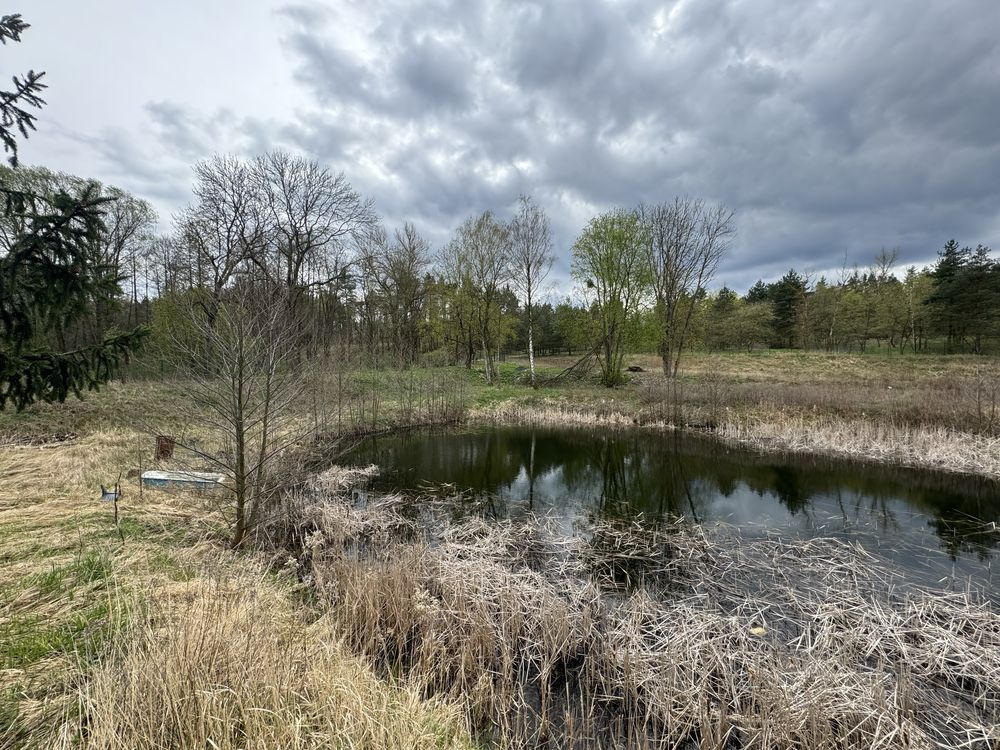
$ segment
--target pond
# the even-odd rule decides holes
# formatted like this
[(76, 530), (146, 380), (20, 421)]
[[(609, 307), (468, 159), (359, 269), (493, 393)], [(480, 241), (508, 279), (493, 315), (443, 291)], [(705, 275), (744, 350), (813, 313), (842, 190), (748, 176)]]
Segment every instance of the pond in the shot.
[(785, 538), (834, 537), (857, 542), (904, 574), (906, 581), (926, 586), (979, 590), (995, 601), (1000, 599), (1000, 581), (993, 568), (1000, 544), (1000, 484), (986, 479), (825, 459), (763, 454), (730, 446), (703, 436), (642, 430), (509, 427), (473, 427), (447, 431), (413, 432), (373, 438), (361, 443), (343, 459), (349, 465), (378, 465), (381, 473), (371, 481), (373, 490), (420, 494), (446, 486), (465, 496), (487, 501), (476, 506), (495, 516), (516, 518), (529, 513), (550, 515), (572, 535), (598, 517), (633, 518), (682, 517), (703, 525), (729, 524), (746, 536), (775, 535)]

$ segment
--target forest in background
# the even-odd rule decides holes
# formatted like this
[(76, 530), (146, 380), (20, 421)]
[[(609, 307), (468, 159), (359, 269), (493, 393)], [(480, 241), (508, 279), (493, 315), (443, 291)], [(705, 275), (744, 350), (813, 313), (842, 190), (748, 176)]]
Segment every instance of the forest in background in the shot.
[[(148, 201), (120, 189), (38, 167), (3, 168), (2, 183), (38, 195), (79, 194), (90, 187), (104, 198), (104, 228), (93, 247), (94, 264), (112, 292), (93, 297), (88, 308), (49, 345), (65, 350), (98, 342), (108, 333), (145, 325), (150, 331), (142, 358), (131, 368), (133, 374), (168, 374), (176, 368), (178, 348), (186, 350), (199, 325), (192, 316), (211, 323), (234, 288), (253, 288), (280, 295), (295, 316), (302, 357), (327, 357), (371, 367), (484, 363), (488, 381), (495, 362), (531, 347), (537, 355), (601, 353), (602, 313), (611, 310), (622, 351), (663, 353), (664, 346), (711, 351), (787, 348), (850, 352), (986, 353), (995, 351), (1000, 331), (1000, 265), (986, 246), (966, 247), (949, 240), (933, 265), (897, 272), (898, 250), (881, 250), (866, 268), (844, 267), (834, 279), (791, 269), (780, 280), (756, 282), (743, 296), (725, 286), (712, 288), (712, 278), (735, 229), (731, 212), (718, 217), (728, 233), (699, 275), (677, 280), (671, 295), (661, 294), (662, 281), (646, 258), (656, 246), (656, 210), (672, 211), (666, 226), (677, 228), (677, 210), (694, 209), (706, 215), (714, 208), (685, 198), (659, 207), (612, 211), (592, 221), (574, 246), (573, 293), (564, 296), (545, 278), (554, 254), (547, 216), (530, 198), (522, 198), (517, 213), (507, 221), (488, 211), (463, 223), (446, 246), (435, 250), (412, 224), (386, 229), (371, 203), (353, 189), (346, 177), (309, 160), (276, 151), (251, 160), (220, 156), (195, 165), (192, 203), (170, 219), (168, 232)], [(602, 266), (580, 262), (589, 237), (602, 239), (618, 261)], [(513, 249), (527, 236), (538, 251), (532, 289)], [(595, 279), (621, 273), (622, 242), (636, 246), (637, 266), (606, 290)], [(8, 249), (23, 229), (12, 214), (0, 220), (0, 242)], [(666, 320), (666, 302), (673, 303), (672, 322)]]

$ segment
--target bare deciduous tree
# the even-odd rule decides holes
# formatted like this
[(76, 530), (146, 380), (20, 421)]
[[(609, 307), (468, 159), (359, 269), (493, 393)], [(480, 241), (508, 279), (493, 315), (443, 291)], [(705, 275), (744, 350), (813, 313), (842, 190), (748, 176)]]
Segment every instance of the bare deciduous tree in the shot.
[(176, 218), (179, 236), (192, 252), (197, 284), (207, 289), (210, 298), (203, 304), (209, 325), (213, 325), (225, 289), (249, 260), (263, 252), (266, 238), (266, 226), (260, 190), (249, 167), (233, 156), (217, 156), (195, 165), (194, 203)]
[[(132, 322), (131, 316), (137, 313), (139, 294), (139, 269), (140, 261), (148, 246), (157, 217), (156, 212), (149, 203), (117, 188), (109, 188), (106, 193), (114, 199), (109, 202), (103, 218), (106, 229), (102, 237), (101, 246), (102, 263), (106, 266), (115, 279), (129, 282), (131, 302), (128, 323)], [(102, 330), (106, 322), (102, 318), (102, 307), (97, 306), (98, 326)]]
[(380, 228), (373, 232), (370, 241), (363, 243), (358, 262), (362, 271), (363, 283), (368, 289), (364, 302), (375, 303), (366, 307), (369, 317), (381, 316), (389, 328), (391, 342), (398, 366), (407, 367), (415, 362), (420, 352), (420, 336), (421, 316), (427, 295), (426, 276), (430, 266), (430, 246), (420, 235), (412, 224), (406, 223), (401, 230), (397, 229), (392, 239)]
[(551, 235), (548, 218), (543, 210), (528, 197), (520, 196), (518, 212), (510, 224), (512, 259), (512, 277), (514, 285), (524, 301), (527, 321), (528, 350), (531, 385), (537, 388), (534, 353), (533, 308), (540, 287), (549, 273), (554, 259)]
[[(284, 291), (243, 284), (227, 291), (213, 320), (193, 309), (189, 320), (199, 335), (175, 340), (180, 368), (189, 369), (192, 384), (189, 391), (202, 427), (208, 427), (221, 442), (221, 450), (194, 450), (227, 477), (231, 502), (223, 509), (232, 530), (231, 545), (238, 548), (261, 520), (269, 502), (276, 498), (280, 478), (276, 470), (280, 456), (303, 435), (294, 431), (293, 406), (303, 393), (307, 377), (295, 357), (298, 347), (296, 338), (301, 328), (291, 316)], [(192, 441), (181, 441), (194, 451)]]
[(442, 326), (442, 335), (447, 341), (455, 346), (456, 358), (464, 359), (465, 369), (471, 369), (476, 351), (476, 326), (474, 320), (474, 310), (475, 302), (467, 262), (457, 241), (452, 240), (440, 252), (437, 259), (437, 267), (441, 277), (440, 282), (439, 299), (435, 300)]
[(471, 297), (475, 329), (484, 359), (484, 372), (487, 383), (493, 384), (497, 378), (494, 356), (499, 348), (501, 335), (501, 312), (499, 296), (504, 285), (510, 283), (510, 235), (507, 227), (496, 221), (491, 211), (486, 211), (477, 217), (466, 220), (442, 254), (442, 265), (448, 276)]
[(639, 212), (648, 229), (648, 255), (653, 277), (653, 289), (661, 325), (660, 354), (664, 374), (671, 378), (676, 376), (695, 306), (691, 303), (705, 291), (736, 232), (734, 212), (723, 205), (707, 206), (702, 200), (677, 197), (673, 202), (640, 207)]
[(274, 283), (282, 283), (289, 291), (293, 305), (299, 296), (311, 288), (326, 286), (340, 279), (347, 260), (348, 244), (373, 229), (378, 222), (371, 201), (363, 199), (352, 187), (343, 173), (334, 173), (314, 161), (279, 151), (260, 156), (253, 162), (253, 171), (262, 193), (272, 235), (269, 257), (258, 255), (253, 259)]

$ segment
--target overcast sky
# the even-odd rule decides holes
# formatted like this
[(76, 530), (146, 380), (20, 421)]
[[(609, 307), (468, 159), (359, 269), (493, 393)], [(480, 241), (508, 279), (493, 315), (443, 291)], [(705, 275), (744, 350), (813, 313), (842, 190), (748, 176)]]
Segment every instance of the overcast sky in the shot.
[(791, 266), (817, 273), (839, 268), (845, 257), (864, 266), (881, 247), (899, 247), (904, 262), (928, 262), (947, 239), (1000, 246), (1000, 0), (738, 0), (503, 2), (470, 0), (310, 2), (262, 0), (90, 0), (33, 0), (17, 8), (32, 26), (21, 43), (3, 48), (4, 73), (47, 70), (48, 102), (21, 161), (97, 178), (150, 199), (168, 228), (170, 214), (188, 200), (192, 162), (220, 151), (251, 155), (274, 147), (300, 151), (347, 175), (357, 189), (372, 198), (390, 226), (410, 220), (438, 246), (463, 219), (488, 207), (505, 216), (520, 193), (533, 195), (550, 212), (564, 274), (574, 237), (592, 215), (609, 207), (690, 195), (728, 203), (738, 212), (739, 237), (718, 279), (744, 291), (757, 277), (776, 278)]

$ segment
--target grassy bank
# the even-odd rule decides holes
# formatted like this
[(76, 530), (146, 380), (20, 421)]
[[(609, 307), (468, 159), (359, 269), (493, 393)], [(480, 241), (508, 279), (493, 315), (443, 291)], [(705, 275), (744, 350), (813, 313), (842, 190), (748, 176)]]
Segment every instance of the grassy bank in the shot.
[[(771, 351), (750, 353), (692, 354), (686, 358), (677, 382), (669, 382), (658, 370), (657, 358), (637, 356), (628, 361), (644, 371), (631, 374), (627, 387), (610, 391), (586, 381), (478, 401), (474, 417), (489, 421), (552, 424), (599, 425), (697, 429), (759, 450), (822, 454), (899, 465), (1000, 477), (1000, 360), (976, 357), (850, 355)], [(546, 372), (556, 372), (572, 363), (570, 358), (541, 359)], [(517, 361), (509, 362), (511, 369), (523, 366)]]
[[(389, 748), (459, 748), (471, 743), (456, 708), (424, 697), (412, 686), (377, 674), (343, 647), (341, 637), (282, 558), (262, 549), (233, 553), (227, 550), (228, 527), (215, 496), (139, 489), (137, 478), (124, 478), (119, 527), (114, 526), (112, 505), (98, 502), (99, 486), (151, 462), (153, 434), (135, 429), (137, 422), (208, 445), (213, 440), (186, 403), (184, 383), (116, 383), (84, 400), (0, 414), (0, 670), (0, 748), (328, 747)], [(399, 406), (382, 409), (381, 427), (406, 416)], [(303, 407), (302, 420), (316, 419), (315, 412)], [(358, 413), (357, 401), (344, 401), (344, 408)], [(178, 455), (176, 466), (194, 459)]]

